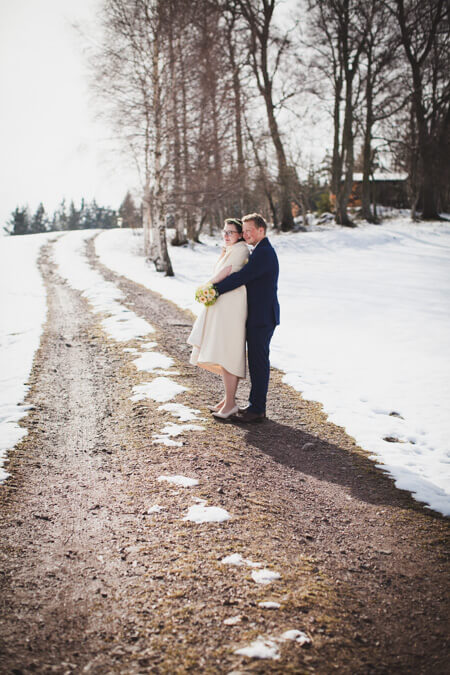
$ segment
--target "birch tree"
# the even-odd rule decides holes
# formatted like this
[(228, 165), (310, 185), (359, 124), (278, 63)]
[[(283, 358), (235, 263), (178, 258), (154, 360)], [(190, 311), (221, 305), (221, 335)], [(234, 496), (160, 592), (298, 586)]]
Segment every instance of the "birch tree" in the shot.
[(154, 263), (157, 270), (171, 276), (173, 271), (167, 248), (166, 231), (166, 196), (164, 186), (167, 168), (163, 142), (166, 95), (163, 91), (167, 69), (167, 62), (162, 46), (164, 24), (161, 0), (107, 0), (103, 7), (104, 37), (102, 47), (95, 60), (96, 88), (106, 106), (115, 129), (135, 159), (143, 183), (143, 215), (145, 256)]

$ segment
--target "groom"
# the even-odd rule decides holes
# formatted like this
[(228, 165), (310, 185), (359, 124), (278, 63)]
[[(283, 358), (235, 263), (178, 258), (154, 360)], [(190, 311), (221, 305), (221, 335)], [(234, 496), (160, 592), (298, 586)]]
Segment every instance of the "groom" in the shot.
[(265, 417), (266, 403), (270, 372), (269, 353), (270, 342), (275, 328), (279, 323), (279, 305), (277, 297), (277, 285), (279, 269), (277, 256), (266, 235), (267, 226), (263, 217), (256, 213), (243, 216), (242, 223), (244, 241), (254, 248), (246, 265), (238, 272), (232, 274), (215, 284), (216, 289), (220, 295), (245, 284), (247, 291), (248, 312), (246, 330), (251, 388), (248, 408), (239, 412), (235, 419), (244, 423), (262, 422)]

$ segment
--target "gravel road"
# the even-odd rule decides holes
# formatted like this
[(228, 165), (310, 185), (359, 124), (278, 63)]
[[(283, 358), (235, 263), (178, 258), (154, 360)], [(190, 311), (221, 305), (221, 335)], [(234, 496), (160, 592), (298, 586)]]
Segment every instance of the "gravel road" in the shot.
[[(48, 320), (32, 372), (27, 403), (34, 406), (23, 422), (29, 433), (9, 456), (10, 477), (0, 489), (1, 537), (0, 673), (9, 673), (349, 673), (449, 673), (448, 520), (422, 507), (373, 464), (344, 430), (329, 423), (318, 404), (307, 401), (281, 381), (281, 373), (272, 371), (267, 422), (248, 427), (214, 421), (205, 408), (220, 397), (220, 383), (214, 375), (189, 366), (186, 340), (193, 318), (156, 294), (105, 269), (96, 258), (92, 242), (86, 248), (91, 264), (125, 293), (123, 304), (154, 325), (158, 351), (174, 359), (170, 377), (186, 388), (175, 400), (199, 411), (198, 429), (181, 434), (182, 447), (153, 443), (153, 436), (176, 419), (155, 400), (131, 401), (132, 387), (149, 380), (149, 374), (136, 370), (132, 348), (142, 350), (142, 340), (120, 344), (107, 338), (86, 300), (59, 276), (51, 258), (51, 244), (42, 252), (40, 266), (48, 291)], [(230, 513), (228, 521), (197, 524), (183, 518), (199, 498)], [(259, 640), (278, 658), (256, 659), (235, 652)], [(157, 479), (163, 475), (181, 475), (198, 479), (198, 485), (184, 488)], [(238, 553), (246, 560), (262, 563), (262, 568), (222, 564), (223, 557)], [(269, 584), (256, 583), (254, 573), (263, 568), (281, 575)], [(296, 629), (307, 635), (308, 643), (280, 639), (285, 632)], [(279, 603), (275, 610), (259, 606), (261, 602)], [(239, 391), (243, 402), (248, 387), (244, 383)], [(161, 510), (148, 512), (156, 504)]]

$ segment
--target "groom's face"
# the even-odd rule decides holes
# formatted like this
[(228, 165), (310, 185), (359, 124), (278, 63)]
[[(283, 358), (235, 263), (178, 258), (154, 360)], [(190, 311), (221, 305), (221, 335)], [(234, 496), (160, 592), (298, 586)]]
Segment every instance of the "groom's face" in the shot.
[(254, 246), (260, 242), (264, 238), (265, 234), (264, 228), (257, 227), (254, 221), (250, 220), (243, 223), (243, 237), (247, 244)]

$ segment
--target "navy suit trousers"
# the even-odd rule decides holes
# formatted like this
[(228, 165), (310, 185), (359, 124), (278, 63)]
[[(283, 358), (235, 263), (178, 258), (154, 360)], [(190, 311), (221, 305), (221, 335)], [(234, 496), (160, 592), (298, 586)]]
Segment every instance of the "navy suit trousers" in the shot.
[(251, 383), (251, 387), (249, 399), (249, 410), (256, 413), (265, 413), (270, 372), (269, 351), (270, 343), (275, 327), (274, 325), (264, 325), (262, 326), (247, 326), (247, 336), (248, 360)]

